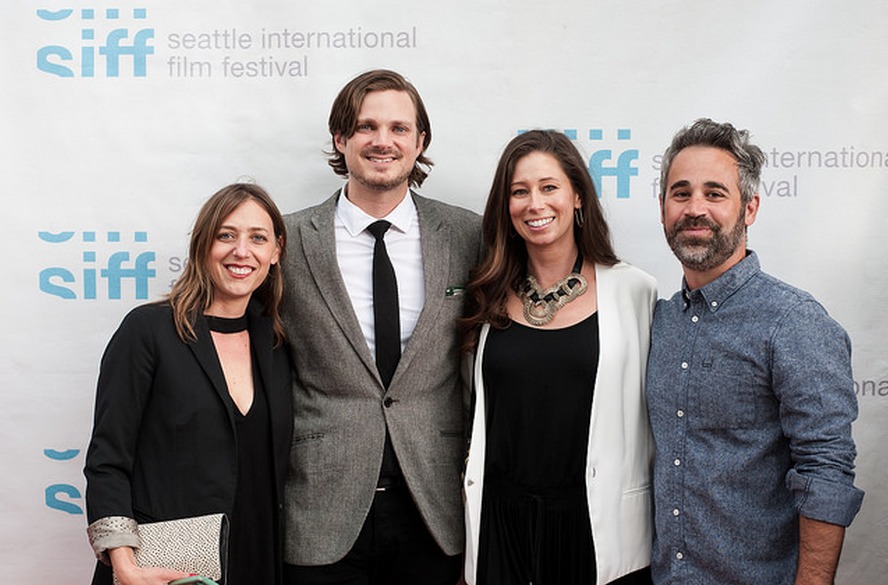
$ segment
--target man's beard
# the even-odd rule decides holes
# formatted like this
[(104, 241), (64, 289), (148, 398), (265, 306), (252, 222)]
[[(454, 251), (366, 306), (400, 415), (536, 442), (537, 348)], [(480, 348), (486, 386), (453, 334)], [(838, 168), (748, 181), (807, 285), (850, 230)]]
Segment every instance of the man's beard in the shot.
[[(745, 234), (745, 209), (742, 209), (731, 231), (725, 232), (715, 223), (705, 218), (689, 218), (675, 224), (671, 230), (666, 233), (667, 242), (676, 256), (685, 267), (697, 271), (704, 272), (717, 267), (727, 260), (737, 249), (743, 241)], [(711, 238), (688, 237), (682, 233), (681, 229), (694, 226), (705, 226), (711, 230)]]
[[(398, 187), (408, 181), (413, 170), (412, 166), (400, 174), (389, 177), (383, 177), (370, 173), (365, 173), (360, 170), (350, 173), (351, 177), (364, 187), (374, 191), (388, 191)], [(366, 154), (373, 156), (386, 156), (391, 155), (397, 157), (400, 161), (403, 156), (398, 153), (393, 154), (388, 151), (372, 151)]]

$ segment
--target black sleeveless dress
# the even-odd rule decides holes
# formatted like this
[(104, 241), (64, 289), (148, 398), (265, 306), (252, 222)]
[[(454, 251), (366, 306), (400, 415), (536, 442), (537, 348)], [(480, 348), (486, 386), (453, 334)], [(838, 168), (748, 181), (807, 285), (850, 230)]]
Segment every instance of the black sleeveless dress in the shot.
[(572, 326), (554, 330), (533, 328), (514, 322), (504, 330), (491, 329), (484, 349), (483, 374), (486, 393), (487, 440), (478, 568), (478, 585), (565, 585), (594, 583), (596, 572), (593, 541), (587, 504), (585, 474), (591, 410), (599, 357), (597, 313)]
[(258, 369), (254, 364), (254, 401), (247, 414), (242, 414), (232, 401), (238, 447), (238, 472), (234, 506), (230, 521), (228, 577), (224, 585), (246, 585), (275, 584), (279, 535), (275, 519), (275, 481), (272, 463), (270, 429), (270, 416), (264, 387)]

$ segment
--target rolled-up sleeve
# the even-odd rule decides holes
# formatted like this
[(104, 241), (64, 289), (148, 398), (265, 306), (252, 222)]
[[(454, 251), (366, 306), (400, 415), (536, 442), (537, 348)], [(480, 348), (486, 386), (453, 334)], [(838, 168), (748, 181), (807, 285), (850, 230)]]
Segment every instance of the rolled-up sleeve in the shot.
[(110, 564), (107, 551), (114, 548), (125, 546), (136, 548), (140, 545), (137, 522), (133, 519), (125, 517), (108, 517), (97, 520), (88, 526), (87, 531), (90, 544), (97, 558), (106, 564)]
[(789, 438), (793, 466), (786, 475), (786, 484), (801, 515), (816, 520), (844, 526), (849, 526), (861, 507), (864, 492), (854, 486), (854, 463), (856, 451), (851, 432), (851, 425), (858, 413), (851, 368), (851, 345), (847, 333), (830, 317), (819, 303), (809, 299), (794, 304), (783, 316), (774, 331), (771, 354), (774, 391), (780, 401), (780, 419), (784, 434)]

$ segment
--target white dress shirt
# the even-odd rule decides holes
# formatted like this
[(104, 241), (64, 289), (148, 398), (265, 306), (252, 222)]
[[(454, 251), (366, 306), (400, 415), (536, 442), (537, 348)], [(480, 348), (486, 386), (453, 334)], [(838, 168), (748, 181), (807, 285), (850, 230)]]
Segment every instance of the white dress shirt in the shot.
[(374, 218), (349, 201), (344, 191), (339, 198), (334, 222), (337, 259), (340, 271), (357, 317), (371, 353), (375, 356), (375, 324), (373, 308), (372, 267), (375, 242), (374, 237), (366, 228), (379, 219), (384, 219), (392, 224), (384, 236), (385, 245), (396, 275), (398, 289), (401, 347), (402, 353), (411, 336), (423, 306), (424, 292), (424, 279), (418, 215), (409, 190), (402, 202), (383, 218)]

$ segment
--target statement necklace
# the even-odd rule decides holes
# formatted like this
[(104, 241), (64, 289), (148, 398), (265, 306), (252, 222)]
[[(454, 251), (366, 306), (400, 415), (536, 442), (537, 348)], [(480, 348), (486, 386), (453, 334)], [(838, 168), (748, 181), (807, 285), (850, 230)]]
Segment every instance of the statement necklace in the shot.
[(535, 326), (541, 326), (550, 322), (560, 308), (583, 294), (587, 289), (587, 282), (581, 273), (583, 260), (582, 254), (578, 253), (572, 272), (549, 288), (542, 290), (534, 276), (528, 274), (519, 293), (524, 305), (524, 317), (531, 324)]

